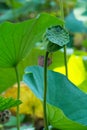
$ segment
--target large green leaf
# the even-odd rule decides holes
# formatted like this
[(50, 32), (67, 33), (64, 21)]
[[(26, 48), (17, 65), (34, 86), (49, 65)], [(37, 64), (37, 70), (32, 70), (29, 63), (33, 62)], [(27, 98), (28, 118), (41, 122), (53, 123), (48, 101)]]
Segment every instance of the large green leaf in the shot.
[[(87, 102), (86, 104), (87, 99), (87, 95), (83, 92), (80, 90), (66, 78), (67, 77), (59, 73), (51, 71), (48, 71), (48, 84), (47, 101), (48, 103), (60, 109), (64, 112), (65, 116), (71, 120), (83, 125), (87, 126), (87, 115), (86, 117), (87, 111)], [(30, 67), (26, 68), (24, 77), (24, 81), (32, 90), (36, 95), (36, 96), (42, 100), (43, 98), (43, 69), (41, 67), (33, 66), (35, 67)], [(67, 124), (67, 122), (65, 125), (66, 128)], [(60, 120), (60, 117), (59, 118)]]
[(30, 52), (33, 47), (35, 43), (42, 39), (42, 37), (47, 28), (50, 26), (59, 24), (60, 26), (62, 23), (62, 21), (57, 19), (56, 17), (51, 16), (47, 14), (41, 14), (43, 15), (39, 15), (37, 18), (30, 20), (19, 23), (11, 23), (7, 22), (0, 24), (0, 51), (1, 49), (0, 54), (0, 67), (12, 67), (16, 65)]
[[(4, 91), (8, 88), (11, 87), (15, 82), (16, 84), (16, 77), (15, 72), (13, 68), (5, 68), (7, 69), (3, 68), (0, 68), (0, 93)], [(26, 58), (21, 62), (19, 64), (20, 78), (21, 81), (22, 79), (22, 77), (24, 73), (24, 68), (28, 66), (34, 65), (38, 65), (38, 57), (40, 56), (44, 56), (45, 52), (44, 50), (34, 49), (33, 49), (27, 57), (28, 58)], [(59, 51), (55, 52), (57, 53), (53, 53), (52, 57), (52, 61), (53, 61), (51, 65), (48, 67), (51, 69), (53, 69), (59, 66), (63, 66), (64, 64), (64, 57), (63, 52)], [(32, 60), (33, 59), (35, 60)]]
[(61, 130), (79, 130), (77, 129), (82, 130), (86, 130), (87, 128), (87, 126), (84, 126), (73, 121), (67, 118), (64, 114), (62, 110), (56, 107), (49, 104), (47, 105), (48, 119), (51, 125), (55, 128), (57, 128)]

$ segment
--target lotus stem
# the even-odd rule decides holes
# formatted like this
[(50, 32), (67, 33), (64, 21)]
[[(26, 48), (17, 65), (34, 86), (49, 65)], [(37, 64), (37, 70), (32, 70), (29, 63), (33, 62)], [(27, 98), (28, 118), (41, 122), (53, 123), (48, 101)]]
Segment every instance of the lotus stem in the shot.
[[(16, 66), (15, 69), (17, 81), (18, 87), (17, 96), (17, 100), (21, 99), (20, 98), (20, 78), (19, 73), (18, 66)], [(20, 130), (20, 120), (19, 109), (19, 105), (17, 105), (17, 130)]]
[[(67, 59), (67, 53), (66, 49), (67, 51), (67, 47), (68, 46), (64, 45), (64, 57), (65, 69), (66, 76), (68, 77), (68, 72)], [(64, 15), (63, 4), (63, 0), (60, 0), (60, 6), (61, 14), (61, 18), (64, 22)], [(65, 29), (65, 24), (63, 26)]]
[(44, 122), (45, 130), (48, 130), (48, 126), (47, 113), (46, 105), (47, 97), (47, 63), (49, 52), (46, 52), (44, 63), (44, 96), (43, 103), (44, 117)]

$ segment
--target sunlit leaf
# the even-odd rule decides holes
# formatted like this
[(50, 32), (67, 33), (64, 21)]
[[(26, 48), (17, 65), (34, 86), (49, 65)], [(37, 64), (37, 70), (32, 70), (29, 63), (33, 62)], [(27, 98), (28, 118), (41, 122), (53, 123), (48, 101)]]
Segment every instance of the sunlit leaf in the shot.
[[(76, 85), (78, 85), (82, 83), (86, 78), (86, 74), (84, 66), (83, 61), (81, 56), (77, 56), (73, 55), (69, 58), (68, 65), (68, 77), (70, 80), (71, 81)], [(65, 74), (65, 68), (63, 65), (62, 67), (58, 67), (54, 68), (54, 71), (59, 72), (63, 74)]]
[(0, 54), (0, 67), (13, 67), (17, 65), (25, 56), (27, 56), (33, 47), (34, 47), (35, 43), (41, 40), (43, 35), (46, 30), (46, 28), (52, 25), (57, 25), (57, 24), (61, 25), (62, 23), (62, 21), (57, 19), (56, 17), (51, 16), (47, 14), (43, 14), (34, 19), (25, 21), (20, 23), (11, 23), (7, 22), (0, 24), (0, 51), (1, 49)]
[(87, 79), (83, 81), (79, 86), (80, 89), (86, 93), (87, 93)]

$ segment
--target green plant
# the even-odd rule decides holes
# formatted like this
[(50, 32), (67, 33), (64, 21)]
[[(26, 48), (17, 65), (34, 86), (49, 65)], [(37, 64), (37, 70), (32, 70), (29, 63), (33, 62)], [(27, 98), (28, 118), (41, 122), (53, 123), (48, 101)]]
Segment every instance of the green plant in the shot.
[[(29, 86), (36, 95), (36, 96), (42, 100), (43, 100), (44, 115), (45, 129), (46, 130), (48, 130), (48, 124), (50, 124), (54, 127), (58, 129), (67, 130), (73, 129), (86, 130), (87, 128), (85, 120), (86, 113), (82, 115), (83, 114), (80, 114), (79, 110), (81, 103), (82, 102), (86, 101), (85, 99), (81, 99), (81, 97), (85, 97), (87, 100), (87, 98), (86, 94), (85, 94), (78, 89), (77, 89), (75, 85), (73, 84), (63, 75), (62, 74), (51, 71), (48, 71), (47, 73), (47, 61), (49, 53), (54, 52), (64, 47), (65, 61), (66, 72), (66, 76), (68, 76), (67, 70), (66, 53), (66, 46), (65, 46), (69, 41), (69, 35), (66, 30), (62, 27), (58, 25), (58, 26), (49, 27), (45, 34), (46, 40), (47, 45), (45, 58), (44, 69), (40, 67), (35, 66), (33, 67), (27, 67), (25, 70), (25, 74), (23, 79), (25, 83)], [(81, 111), (86, 107), (87, 109), (87, 105), (83, 105), (85, 106), (82, 106)], [(63, 14), (62, 0), (61, 2), (62, 16)], [(71, 114), (73, 110), (73, 114), (70, 115), (70, 112)], [(44, 96), (42, 96), (43, 94), (43, 90), (44, 92)], [(76, 100), (78, 100), (78, 103), (76, 103)], [(73, 102), (70, 104), (71, 100)], [(43, 81), (44, 83), (44, 88), (43, 85)], [(44, 72), (44, 76), (42, 75)], [(84, 96), (81, 96), (82, 95)]]
[[(34, 19), (25, 21), (21, 23), (13, 23), (7, 22), (0, 24), (0, 28), (2, 31), (0, 33), (0, 50), (1, 48), (0, 57), (0, 67), (5, 68), (15, 68), (16, 80), (18, 84), (18, 94), (17, 98), (19, 101), (20, 97), (20, 76), (18, 66), (19, 62), (27, 56), (31, 50), (35, 45), (35, 43), (41, 40), (44, 33), (47, 27), (54, 25), (57, 25), (58, 23), (62, 24), (62, 21), (60, 20), (58, 21), (56, 17), (51, 16), (47, 14), (43, 14), (38, 17)], [(17, 105), (17, 128), (18, 130), (20, 129), (19, 112), (19, 105)], [(45, 22), (44, 20), (45, 18)]]
[[(64, 60), (65, 62), (64, 61), (65, 65), (66, 70), (65, 68), (66, 72), (66, 76), (68, 77), (68, 73), (67, 60), (66, 48), (67, 49), (66, 47), (68, 46), (64, 45)], [(60, 2), (60, 8), (61, 14), (61, 18), (64, 22), (64, 15), (63, 4), (63, 0), (58, 1)], [(63, 26), (65, 29), (65, 24)]]
[(47, 115), (46, 103), (47, 97), (47, 64), (48, 54), (56, 51), (63, 47), (63, 46), (69, 42), (69, 36), (67, 31), (60, 26), (55, 26), (48, 28), (48, 30), (47, 30), (45, 35), (47, 43), (47, 47), (45, 59), (44, 68), (44, 96), (43, 101), (44, 115), (45, 125), (45, 129), (48, 130), (48, 126)]
[[(57, 72), (56, 72), (49, 70), (48, 71), (48, 83), (47, 100), (47, 104), (48, 120), (50, 125), (51, 125), (55, 128), (63, 130), (71, 130), (75, 129), (75, 130), (79, 129), (82, 130), (86, 130), (87, 128), (86, 117), (87, 109), (86, 99), (87, 101), (87, 95), (79, 89), (72, 83), (63, 75)], [(25, 70), (24, 81), (31, 89), (34, 93), (39, 99), (43, 100), (43, 90), (44, 92), (43, 83), (43, 78), (44, 80), (43, 73), (44, 71), (42, 67), (36, 66), (30, 66), (32, 67), (27, 67)], [(85, 108), (85, 112), (84, 110)]]
[[(10, 117), (10, 112), (6, 109), (11, 109), (9, 108), (14, 107), (20, 105), (22, 102), (18, 99), (16, 100), (12, 98), (6, 98), (2, 96), (0, 96), (0, 115), (1, 113), (0, 118), (0, 123), (2, 123), (3, 125), (3, 123), (8, 121)], [(3, 114), (6, 112), (4, 111), (7, 111), (7, 115), (6, 113), (7, 118), (5, 118), (5, 115), (3, 118)]]
[[(14, 83), (17, 82), (18, 84), (17, 100), (14, 100), (11, 98), (0, 100), (1, 104), (0, 109), (2, 111), (6, 109), (16, 105), (17, 107), (17, 129), (20, 130), (19, 109), (19, 104), (21, 103), (20, 98), (20, 82), (22, 78), (25, 65), (26, 66), (31, 64), (36, 64), (37, 60), (36, 62), (37, 57), (36, 56), (35, 62), (31, 63), (31, 60), (32, 56), (28, 55), (30, 52), (35, 46), (38, 41), (42, 40), (44, 34), (44, 40), (43, 40), (46, 45), (46, 50), (42, 52), (44, 53), (45, 51), (44, 64), (44, 70), (42, 67), (34, 66), (26, 68), (24, 77), (24, 81), (32, 90), (39, 99), (43, 101), (44, 117), (44, 122), (45, 130), (49, 130), (49, 125), (52, 125), (53, 129), (70, 130), (76, 129), (82, 130), (86, 130), (87, 128), (86, 117), (87, 110), (87, 106), (85, 103), (87, 99), (87, 95), (80, 90), (73, 84), (63, 75), (59, 73), (51, 71), (52, 70), (47, 70), (47, 65), (50, 52), (51, 53), (53, 53), (62, 48), (64, 48), (64, 57), (66, 72), (66, 76), (68, 76), (67, 66), (66, 49), (66, 45), (69, 41), (69, 35), (66, 29), (65, 30), (64, 20), (63, 7), (62, 0), (60, 0), (61, 20), (57, 18), (44, 13), (34, 19), (25, 21), (20, 23), (15, 23), (15, 24), (7, 22), (0, 24), (0, 29), (2, 30), (0, 33), (0, 68), (1, 73), (0, 76), (0, 82), (2, 86), (2, 83), (4, 87), (1, 86), (0, 92), (1, 92), (9, 87)], [(28, 60), (26, 64), (22, 60), (27, 56), (28, 56)], [(4, 78), (2, 81), (2, 77), (6, 77), (5, 78), (7, 82), (3, 84)], [(35, 55), (38, 52), (34, 50), (33, 55)], [(58, 52), (57, 56), (60, 55), (61, 52)], [(83, 85), (86, 83), (84, 82), (81, 84)], [(60, 58), (61, 60), (63, 56), (62, 52), (62, 57)], [(50, 68), (54, 66), (53, 64)], [(6, 74), (5, 72), (7, 72), (7, 76)], [(59, 63), (62, 64), (64, 63)]]
[(47, 111), (46, 108), (46, 99), (47, 95), (46, 97), (47, 91), (47, 64), (48, 54), (56, 51), (63, 47), (65, 46), (63, 45), (66, 45), (69, 41), (69, 36), (67, 31), (60, 26), (53, 26), (55, 27), (48, 28), (47, 32), (46, 33), (46, 38), (48, 41), (47, 45), (47, 49), (45, 58), (44, 69), (44, 99), (43, 103), (44, 101), (43, 109), (44, 107), (44, 112), (45, 126), (46, 130), (48, 130), (47, 119), (47, 117), (46, 114), (47, 116), (46, 111)]
[[(43, 103), (44, 115), (45, 129), (48, 130), (48, 126), (47, 115), (46, 103), (47, 99), (47, 62), (48, 56), (50, 52), (54, 52), (58, 50), (63, 47), (64, 47), (64, 54), (65, 64), (66, 72), (66, 76), (68, 76), (67, 62), (66, 57), (67, 57), (66, 54), (66, 44), (69, 43), (69, 36), (66, 30), (65, 31), (62, 27), (58, 26), (54, 26), (56, 27), (49, 28), (46, 33), (46, 37), (48, 41), (46, 54), (44, 64), (44, 95), (43, 100), (44, 98)], [(63, 21), (64, 19), (63, 8), (63, 4), (62, 0), (60, 0), (61, 17)]]
[(44, 95), (43, 100), (44, 98), (43, 102), (43, 106), (44, 114), (44, 119), (45, 129), (48, 130), (48, 125), (47, 112), (46, 106), (47, 94), (47, 61), (49, 53), (50, 52), (46, 52), (44, 64)]
[(9, 109), (10, 108), (18, 105), (22, 103), (20, 100), (16, 100), (12, 98), (7, 98), (0, 96), (0, 111), (4, 111), (5, 109)]
[[(44, 116), (45, 128), (47, 130), (48, 130), (48, 126), (47, 115), (46, 103), (47, 97), (47, 62), (48, 56), (50, 52), (54, 52), (61, 48), (66, 44), (69, 42), (69, 36), (66, 30), (65, 30), (60, 26), (55, 26), (51, 28), (48, 28), (48, 29), (45, 36), (47, 41), (47, 49), (45, 58), (44, 67), (44, 96), (43, 100), (44, 98), (43, 103)], [(66, 58), (66, 47), (64, 47), (65, 62), (66, 70), (66, 75), (68, 75), (67, 70), (67, 65), (66, 61), (67, 63)], [(63, 18), (63, 12), (62, 1), (60, 1), (61, 5), (60, 3), (61, 7), (62, 16)]]

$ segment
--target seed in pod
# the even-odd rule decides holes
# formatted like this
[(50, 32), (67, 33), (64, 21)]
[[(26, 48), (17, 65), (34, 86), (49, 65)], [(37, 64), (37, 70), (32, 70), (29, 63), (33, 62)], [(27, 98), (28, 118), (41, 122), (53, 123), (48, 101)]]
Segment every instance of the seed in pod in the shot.
[(3, 123), (1, 124), (8, 122), (10, 118), (11, 114), (12, 113), (8, 110), (3, 110), (5, 111), (0, 112), (0, 123)]

